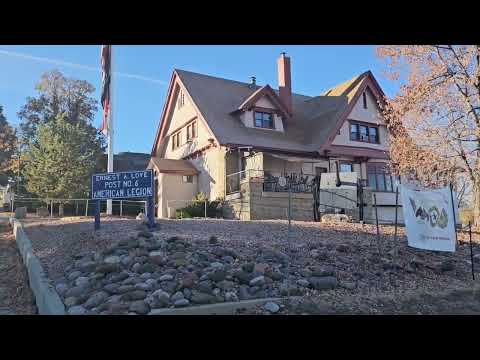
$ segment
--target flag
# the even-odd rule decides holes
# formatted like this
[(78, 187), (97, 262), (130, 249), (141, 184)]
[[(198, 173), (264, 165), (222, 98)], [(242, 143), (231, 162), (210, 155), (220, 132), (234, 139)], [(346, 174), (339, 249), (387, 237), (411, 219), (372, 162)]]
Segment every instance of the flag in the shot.
[(109, 128), (108, 119), (110, 108), (110, 91), (111, 69), (111, 45), (102, 45), (101, 50), (101, 63), (102, 77), (102, 81), (101, 102), (103, 110), (103, 118), (102, 123), (101, 130), (104, 135), (108, 135), (110, 129)]

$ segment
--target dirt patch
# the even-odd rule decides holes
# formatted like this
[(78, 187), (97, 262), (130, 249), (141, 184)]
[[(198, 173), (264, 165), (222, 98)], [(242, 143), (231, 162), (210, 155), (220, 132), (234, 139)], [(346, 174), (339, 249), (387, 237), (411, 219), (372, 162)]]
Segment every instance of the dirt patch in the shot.
[(36, 313), (36, 309), (34, 299), (28, 283), (28, 277), (19, 252), (16, 245), (15, 239), (10, 228), (6, 222), (0, 222), (0, 315), (14, 314), (21, 315), (30, 315)]
[[(273, 278), (273, 282), (253, 284), (244, 288), (243, 295), (248, 296), (253, 290), (267, 297), (298, 295), (335, 313), (434, 313), (442, 308), (460, 310), (462, 301), (454, 301), (457, 305), (449, 308), (442, 300), (429, 307), (414, 307), (429, 297), (404, 297), (406, 293), (422, 294), (427, 293), (435, 294), (440, 289), (448, 291), (472, 287), (470, 260), (467, 234), (459, 233), (459, 245), (456, 253), (442, 253), (408, 248), (403, 227), (399, 229), (398, 244), (393, 243), (393, 226), (382, 225), (380, 243), (377, 242), (375, 226), (350, 223), (336, 224), (293, 222), (290, 240), (286, 221), (242, 221), (192, 219), (188, 220), (158, 220), (159, 230), (154, 233), (152, 243), (145, 246), (167, 243), (171, 237), (179, 236), (184, 243), (181, 252), (185, 254), (185, 263), (176, 267), (159, 265), (149, 278), (144, 274), (135, 274), (129, 265), (124, 271), (126, 277), (124, 281), (143, 287), (141, 280), (153, 280), (148, 284), (155, 284), (166, 275), (182, 282), (188, 273), (198, 271), (199, 278), (204, 276), (209, 278), (216, 298), (228, 297), (223, 289), (216, 291), (215, 266), (228, 266), (227, 277), (245, 266), (252, 264), (251, 272)], [(93, 219), (48, 220), (34, 219), (25, 221), (25, 229), (32, 242), (36, 254), (54, 283), (68, 283), (65, 279), (72, 272), (74, 261), (86, 253), (85, 259), (95, 252), (101, 253), (120, 242), (139, 237), (139, 222), (134, 220), (111, 218), (103, 218), (101, 231), (93, 232)], [(233, 284), (228, 296), (232, 298), (242, 295), (236, 277), (226, 279)], [(236, 256), (221, 255), (214, 254), (217, 246), (235, 250)], [(143, 256), (130, 255), (119, 249), (118, 256), (127, 262)], [(86, 282), (99, 278), (95, 272), (85, 271), (81, 276)], [(199, 250), (213, 256), (208, 260), (195, 260)], [(476, 312), (476, 305), (473, 294), (466, 307)], [(476, 236), (474, 247), (475, 254), (480, 252), (480, 244)], [(170, 253), (166, 250), (167, 261), (175, 262), (172, 257), (176, 250)], [(100, 288), (94, 291), (102, 291), (102, 301), (109, 301), (106, 293)], [(315, 312), (315, 305), (306, 305), (307, 311)], [(115, 287), (105, 281), (105, 288), (111, 289)], [(480, 277), (480, 264), (477, 264), (477, 277)], [(171, 296), (180, 289), (172, 287)], [(86, 295), (82, 301), (89, 300)], [(137, 302), (136, 307), (143, 309)]]

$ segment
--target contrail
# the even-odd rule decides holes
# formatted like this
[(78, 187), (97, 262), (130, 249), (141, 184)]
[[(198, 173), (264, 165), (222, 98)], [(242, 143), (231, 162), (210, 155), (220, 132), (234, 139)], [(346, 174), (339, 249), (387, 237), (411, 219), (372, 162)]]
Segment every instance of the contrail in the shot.
[[(57, 65), (62, 66), (97, 72), (101, 72), (101, 67), (93, 67), (76, 63), (68, 62), (62, 60), (43, 57), (39, 57), (23, 53), (14, 52), (0, 49), (0, 54), (3, 55), (21, 58), (34, 61), (41, 62), (49, 63)], [(135, 79), (164, 85), (169, 85), (166, 81), (156, 79), (140, 75), (120, 72), (114, 72), (115, 75), (122, 77)]]

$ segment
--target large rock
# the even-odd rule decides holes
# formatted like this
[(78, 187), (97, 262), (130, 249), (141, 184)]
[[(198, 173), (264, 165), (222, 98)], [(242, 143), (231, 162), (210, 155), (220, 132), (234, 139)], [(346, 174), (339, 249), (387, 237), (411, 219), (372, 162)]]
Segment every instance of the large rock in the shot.
[(141, 290), (133, 290), (122, 295), (121, 300), (124, 301), (129, 301), (142, 300), (146, 298), (147, 294), (145, 291)]
[(104, 302), (108, 297), (109, 295), (107, 292), (103, 291), (99, 291), (90, 296), (89, 298), (83, 306), (87, 309), (91, 309), (98, 306)]
[(252, 273), (248, 273), (242, 270), (238, 270), (233, 273), (233, 277), (237, 279), (240, 283), (241, 284), (249, 284), (250, 280), (252, 280), (254, 276)]
[(209, 294), (193, 291), (190, 301), (197, 304), (203, 304), (214, 303), (216, 299), (216, 297)]
[(334, 289), (337, 285), (337, 280), (335, 277), (331, 276), (327, 276), (323, 277), (310, 277), (308, 280), (310, 284), (310, 286), (317, 290), (325, 290)]
[(66, 297), (64, 298), (73, 297), (78, 297), (85, 293), (87, 290), (87, 288), (83, 286), (75, 286), (67, 290), (64, 296)]
[(109, 256), (104, 259), (104, 262), (107, 264), (119, 264), (121, 260), (119, 256), (112, 255), (114, 256)]
[(152, 295), (156, 301), (159, 305), (166, 306), (169, 304), (170, 300), (170, 294), (160, 289), (158, 290), (156, 290)]
[(98, 266), (97, 265), (96, 272), (101, 273), (109, 273), (116, 272), (120, 271), (120, 267), (119, 264), (110, 264), (106, 263)]
[(82, 273), (82, 272), (78, 270), (76, 270), (71, 272), (67, 275), (67, 279), (70, 281), (74, 281), (83, 274)]
[(279, 305), (273, 302), (268, 302), (264, 305), (264, 309), (268, 311), (270, 313), (277, 313), (280, 309)]
[(315, 266), (311, 267), (311, 276), (317, 277), (332, 276), (334, 275), (334, 268), (329, 266), (321, 267), (323, 266)]
[(225, 279), (227, 275), (227, 274), (224, 270), (220, 270), (220, 269), (214, 271), (208, 275), (209, 279), (215, 282), (219, 282)]
[(256, 277), (252, 279), (249, 283), (250, 286), (261, 286), (265, 284), (265, 278), (262, 274), (261, 276)]
[(60, 283), (56, 285), (55, 288), (57, 292), (60, 296), (64, 296), (65, 294), (68, 290), (68, 285), (64, 283)]
[(87, 309), (82, 306), (74, 306), (69, 309), (68, 308), (67, 314), (70, 315), (85, 315), (87, 311)]
[(150, 309), (149, 305), (144, 302), (146, 301), (141, 300), (139, 301), (135, 301), (130, 305), (129, 310), (129, 311), (134, 312), (141, 315), (147, 315), (150, 310)]
[(181, 283), (183, 288), (191, 288), (195, 285), (199, 278), (198, 277), (195, 273), (191, 272), (189, 273), (188, 273), (183, 276), (182, 283)]

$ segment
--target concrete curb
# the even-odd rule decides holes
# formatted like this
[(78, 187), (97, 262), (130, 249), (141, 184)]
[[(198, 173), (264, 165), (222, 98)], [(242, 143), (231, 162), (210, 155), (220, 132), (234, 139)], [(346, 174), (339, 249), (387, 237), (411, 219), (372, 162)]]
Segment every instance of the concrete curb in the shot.
[(13, 232), (16, 240), (16, 243), (28, 272), (30, 287), (35, 297), (36, 304), (40, 315), (64, 315), (66, 314), (64, 305), (55, 289), (50, 283), (39, 260), (34, 254), (30, 239), (27, 236), (20, 221), (14, 218), (10, 218), (10, 223), (13, 228)]
[(282, 298), (261, 298), (263, 299), (244, 300), (246, 301), (220, 303), (205, 305), (181, 308), (176, 308), (154, 309), (147, 315), (234, 315), (236, 310), (243, 309), (250, 309), (256, 306), (265, 304), (270, 301), (278, 302), (284, 299)]

